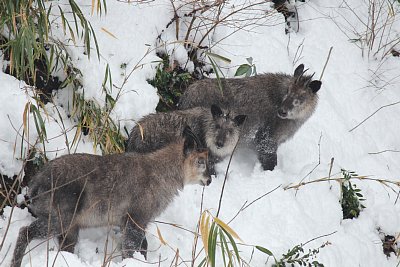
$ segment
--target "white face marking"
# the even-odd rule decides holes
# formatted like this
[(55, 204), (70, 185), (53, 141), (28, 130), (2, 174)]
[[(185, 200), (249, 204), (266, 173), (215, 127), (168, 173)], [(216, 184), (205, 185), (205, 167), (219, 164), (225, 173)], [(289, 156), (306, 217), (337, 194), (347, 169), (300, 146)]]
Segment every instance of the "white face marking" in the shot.
[(315, 106), (310, 104), (311, 103), (302, 103), (301, 105), (297, 106), (295, 106), (292, 110), (288, 111), (287, 116), (284, 118), (282, 119), (289, 119), (293, 120), (300, 119), (306, 119), (313, 113)]
[(216, 142), (214, 136), (207, 136), (206, 139), (206, 144), (207, 146), (214, 155), (222, 158), (228, 156), (232, 153), (237, 142), (239, 138), (239, 133), (238, 131), (234, 131), (234, 133), (230, 134), (227, 139), (223, 147), (219, 148), (216, 146)]

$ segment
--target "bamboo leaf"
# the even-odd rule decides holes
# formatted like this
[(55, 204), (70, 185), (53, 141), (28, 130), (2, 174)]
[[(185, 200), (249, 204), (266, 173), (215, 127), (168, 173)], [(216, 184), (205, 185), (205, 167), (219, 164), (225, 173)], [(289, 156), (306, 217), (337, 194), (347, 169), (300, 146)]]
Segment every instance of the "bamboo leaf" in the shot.
[(256, 248), (257, 249), (262, 252), (270, 256), (273, 256), (273, 253), (269, 250), (263, 247), (259, 246), (255, 246)]
[(25, 105), (23, 113), (23, 129), (27, 139), (29, 138), (28, 133), (29, 135), (28, 124), (29, 126), (28, 118), (30, 103), (31, 102), (27, 102)]
[(144, 131), (142, 126), (138, 123), (136, 124), (138, 125), (141, 137), (142, 142), (144, 139)]
[(209, 226), (209, 217), (207, 212), (203, 212), (203, 213), (200, 219), (200, 231), (206, 255), (208, 255), (208, 244)]
[(227, 266), (226, 261), (225, 253), (229, 255), (230, 253), (226, 239), (223, 234), (223, 231), (219, 231), (219, 235), (221, 246), (221, 252), (224, 264), (223, 266)]
[(216, 257), (216, 245), (217, 241), (218, 229), (217, 225), (214, 223), (212, 223), (209, 234), (208, 245), (208, 256), (211, 267), (215, 267)]
[(92, 0), (91, 9), (91, 15), (95, 14), (94, 13), (95, 4), (95, 0)]
[(100, 29), (112, 37), (116, 39), (118, 39), (115, 35), (105, 28), (103, 27)]
[(221, 92), (222, 94), (223, 92), (223, 88), (220, 75), (219, 76), (219, 71), (220, 71), (213, 59), (210, 57), (208, 57), (211, 63), (215, 73), (217, 77), (218, 86)]
[(206, 52), (206, 55), (213, 57), (213, 58), (221, 60), (227, 63), (231, 63), (231, 60), (229, 58), (222, 56), (221, 55), (209, 52)]
[(230, 241), (232, 247), (235, 253), (236, 257), (238, 261), (239, 264), (240, 262), (240, 258), (238, 249), (236, 244), (231, 234), (228, 233), (225, 229), (221, 227), (221, 228), (225, 233)]
[(157, 227), (157, 234), (160, 241), (163, 245), (167, 245), (167, 243), (162, 236), (160, 230), (158, 226)]
[(243, 242), (242, 240), (234, 230), (229, 226), (221, 220), (219, 218), (215, 217), (214, 220), (219, 226), (231, 235), (240, 241)]
[(199, 263), (198, 267), (201, 267), (205, 266), (207, 262), (207, 258), (205, 258)]

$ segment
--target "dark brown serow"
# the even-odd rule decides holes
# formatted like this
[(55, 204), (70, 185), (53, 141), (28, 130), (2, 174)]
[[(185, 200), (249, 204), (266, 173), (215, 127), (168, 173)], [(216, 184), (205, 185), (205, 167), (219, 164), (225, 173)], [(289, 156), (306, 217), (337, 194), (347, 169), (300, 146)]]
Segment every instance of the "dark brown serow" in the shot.
[(210, 153), (209, 157), (211, 165), (211, 171), (214, 173), (213, 167), (214, 163), (228, 156), (232, 153), (239, 138), (241, 126), (245, 120), (246, 115), (235, 115), (235, 113), (223, 110), (217, 105), (211, 105), (205, 108), (199, 107), (190, 109), (173, 111), (165, 113), (157, 113), (148, 115), (142, 118), (132, 130), (128, 139), (126, 151), (131, 152), (146, 153), (154, 151), (180, 139), (180, 134), (187, 124), (199, 139), (203, 147), (207, 147)]
[(223, 108), (227, 108), (239, 114), (246, 114), (247, 118), (240, 139), (245, 145), (257, 151), (259, 159), (264, 170), (273, 170), (277, 163), (277, 157), (276, 152), (279, 145), (292, 137), (308, 118), (313, 114), (318, 102), (317, 92), (321, 87), (321, 81), (312, 79), (313, 75), (305, 75), (304, 65), (300, 64), (292, 75), (281, 73), (271, 73), (261, 74), (253, 77), (222, 79), (223, 92), (221, 92), (216, 79), (206, 79), (196, 82), (189, 87), (180, 99), (179, 108), (184, 109), (196, 107), (206, 107), (215, 103)]
[[(13, 267), (20, 267), (28, 243), (36, 238), (58, 237), (61, 250), (72, 252), (77, 242), (79, 230), (88, 227), (115, 225), (120, 227), (123, 234), (122, 241), (122, 258), (132, 257), (134, 252), (147, 247), (145, 239), (145, 230), (149, 222), (161, 213), (184, 186), (188, 184), (208, 185), (211, 181), (207, 164), (208, 150), (200, 149), (189, 129), (185, 128), (183, 137), (159, 150), (146, 154), (127, 153), (102, 156), (86, 154), (76, 154), (63, 156), (52, 161), (45, 165), (41, 171), (34, 176), (29, 185), (30, 207), (37, 219), (28, 226), (20, 229), (11, 265)], [(142, 251), (145, 256), (147, 251)]]

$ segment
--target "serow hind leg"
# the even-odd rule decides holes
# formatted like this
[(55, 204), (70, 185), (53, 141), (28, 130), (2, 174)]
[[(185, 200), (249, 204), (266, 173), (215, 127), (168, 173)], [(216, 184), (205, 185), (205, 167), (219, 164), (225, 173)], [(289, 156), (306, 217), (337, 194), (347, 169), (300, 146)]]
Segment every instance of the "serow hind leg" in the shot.
[(12, 261), (11, 263), (11, 267), (19, 267), (21, 264), (26, 248), (31, 241), (35, 238), (43, 238), (47, 236), (48, 234), (48, 230), (47, 223), (43, 222), (39, 220), (35, 220), (37, 221), (32, 222), (29, 226), (23, 227), (20, 229), (15, 248)]
[(79, 231), (78, 227), (72, 227), (68, 229), (67, 228), (65, 233), (61, 234), (58, 238), (60, 249), (62, 251), (66, 251), (72, 253), (74, 253), (74, 249), (76, 244), (78, 240)]

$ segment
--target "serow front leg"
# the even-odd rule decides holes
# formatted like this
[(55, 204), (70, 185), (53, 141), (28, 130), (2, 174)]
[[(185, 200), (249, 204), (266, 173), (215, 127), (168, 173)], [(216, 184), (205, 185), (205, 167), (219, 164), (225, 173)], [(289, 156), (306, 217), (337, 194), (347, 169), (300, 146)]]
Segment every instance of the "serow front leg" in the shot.
[(255, 144), (258, 156), (258, 158), (264, 170), (273, 170), (277, 164), (277, 143), (271, 136), (267, 131), (261, 131), (261, 130), (256, 133), (255, 140)]
[(276, 150), (275, 152), (269, 153), (258, 153), (258, 158), (263, 168), (263, 170), (274, 170), (274, 169), (277, 164), (277, 157)]
[(128, 218), (124, 226), (121, 230), (123, 234), (122, 247), (122, 258), (133, 258), (133, 253), (137, 251), (141, 253), (147, 259), (147, 241), (145, 238), (145, 232), (141, 229), (145, 229), (146, 225), (139, 225), (130, 218)]

